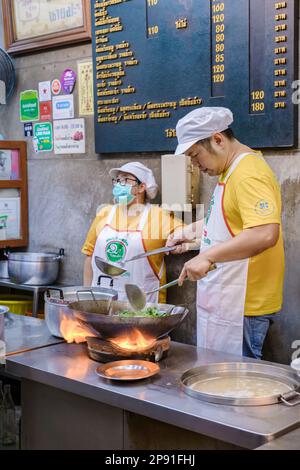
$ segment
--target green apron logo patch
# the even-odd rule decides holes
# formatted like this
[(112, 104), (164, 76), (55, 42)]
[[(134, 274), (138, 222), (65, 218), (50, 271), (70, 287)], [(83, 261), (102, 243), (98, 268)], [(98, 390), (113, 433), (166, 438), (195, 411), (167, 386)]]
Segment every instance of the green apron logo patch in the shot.
[(106, 247), (106, 253), (107, 259), (111, 262), (118, 262), (124, 259), (126, 254), (126, 246), (123, 241), (117, 240), (113, 240), (108, 243)]
[(207, 226), (212, 210), (215, 203), (215, 199), (213, 194), (211, 201), (210, 200), (210, 204), (207, 212), (207, 215), (205, 219), (205, 223)]

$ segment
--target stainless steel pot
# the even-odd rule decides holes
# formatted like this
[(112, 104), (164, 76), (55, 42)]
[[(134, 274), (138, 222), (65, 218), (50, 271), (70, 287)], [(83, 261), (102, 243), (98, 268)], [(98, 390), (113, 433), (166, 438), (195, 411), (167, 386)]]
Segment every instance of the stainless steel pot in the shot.
[(64, 251), (62, 248), (59, 253), (49, 253), (13, 252), (6, 253), (8, 260), (8, 270), (9, 278), (14, 282), (19, 284), (34, 285), (52, 285), (56, 280), (59, 273), (59, 263), (64, 255)]
[(52, 335), (58, 337), (63, 338), (61, 330), (61, 324), (64, 319), (69, 319), (77, 323), (77, 321), (74, 315), (73, 310), (69, 308), (69, 304), (79, 300), (79, 299), (86, 300), (91, 298), (91, 291), (97, 300), (117, 300), (118, 296), (118, 292), (113, 289), (113, 281), (110, 277), (110, 287), (101, 287), (102, 279), (107, 276), (100, 276), (98, 283), (98, 287), (87, 288), (83, 286), (79, 286), (69, 287), (61, 289), (57, 288), (52, 288), (47, 290), (44, 295), (45, 305), (45, 320), (49, 330)]
[(9, 278), (8, 271), (8, 261), (6, 260), (1, 260), (0, 263), (0, 278), (3, 279), (7, 279)]
[(5, 320), (5, 316), (8, 314), (9, 310), (6, 306), (1, 306), (0, 304), (0, 364), (4, 363), (5, 361), (5, 351), (4, 332)]

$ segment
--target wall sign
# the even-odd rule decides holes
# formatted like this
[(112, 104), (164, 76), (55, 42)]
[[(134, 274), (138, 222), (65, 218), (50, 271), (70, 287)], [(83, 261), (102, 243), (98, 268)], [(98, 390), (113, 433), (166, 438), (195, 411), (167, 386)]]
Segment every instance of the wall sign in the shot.
[(27, 137), (32, 137), (33, 135), (33, 123), (31, 122), (27, 123), (24, 123), (24, 136)]
[(88, 41), (91, 39), (90, 0), (2, 0), (4, 33), (6, 48), (10, 54), (18, 54), (30, 51), (43, 50), (66, 44), (74, 44), (80, 42)]
[(296, 76), (295, 42), (299, 36), (295, 29), (298, 2), (294, 0), (279, 2), (272, 0), (195, 0), (183, 1), (175, 0), (171, 2), (159, 0), (95, 1), (92, 8), (93, 37), (94, 89), (96, 152), (174, 151), (177, 143), (175, 128), (177, 121), (189, 112), (200, 106), (223, 106), (231, 108), (235, 117), (233, 128), (240, 140), (253, 147), (294, 146), (297, 133), (297, 111), (292, 102), (292, 83)]
[(71, 69), (66, 69), (63, 73), (61, 79), (62, 88), (66, 94), (70, 94), (73, 93), (76, 82), (77, 76), (75, 72)]
[(74, 99), (73, 95), (59, 95), (61, 96), (57, 96), (53, 97), (53, 118), (54, 120), (65, 119), (70, 119), (74, 118)]
[(44, 82), (40, 82), (39, 85), (39, 100), (42, 102), (46, 102), (51, 100), (51, 83), (50, 81), (46, 81)]
[(40, 120), (43, 121), (50, 121), (52, 118), (52, 101), (47, 101), (49, 102), (40, 102), (39, 107), (40, 105)]
[(41, 152), (52, 151), (53, 149), (53, 136), (52, 123), (48, 122), (46, 123), (40, 123), (34, 124), (34, 147), (36, 152)]
[(55, 95), (59, 95), (59, 94), (61, 91), (61, 83), (59, 79), (54, 79), (51, 84), (51, 90), (54, 96)]
[(74, 119), (68, 120), (55, 121), (53, 125), (54, 127), (54, 150), (55, 154), (78, 154), (85, 153), (85, 142), (86, 138), (85, 133), (85, 123), (84, 119)]
[(34, 121), (39, 120), (39, 107), (38, 92), (35, 90), (28, 90), (20, 93), (20, 118), (21, 122)]
[(93, 80), (93, 64), (91, 60), (87, 62), (78, 62), (78, 85), (79, 107), (79, 115), (83, 116), (88, 115), (94, 115), (94, 103)]

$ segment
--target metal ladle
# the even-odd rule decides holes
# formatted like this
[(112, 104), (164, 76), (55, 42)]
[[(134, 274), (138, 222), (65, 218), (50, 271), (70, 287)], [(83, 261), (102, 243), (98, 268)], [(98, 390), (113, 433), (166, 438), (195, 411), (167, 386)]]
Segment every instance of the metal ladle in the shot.
[[(146, 292), (142, 291), (138, 285), (132, 284), (125, 284), (125, 290), (128, 300), (130, 304), (134, 310), (143, 310), (146, 305), (146, 295), (161, 291), (162, 290), (177, 285), (179, 281), (179, 277), (177, 279), (160, 287), (150, 291)], [(214, 264), (212, 264), (208, 272), (215, 270), (218, 267)]]
[(128, 271), (125, 268), (125, 264), (133, 261), (147, 257), (152, 255), (174, 251), (178, 247), (175, 246), (171, 247), (165, 247), (150, 251), (142, 253), (122, 262), (119, 262), (119, 266), (114, 265), (109, 263), (105, 261), (101, 258), (95, 255), (95, 262), (98, 269), (107, 275), (113, 277), (119, 276)]

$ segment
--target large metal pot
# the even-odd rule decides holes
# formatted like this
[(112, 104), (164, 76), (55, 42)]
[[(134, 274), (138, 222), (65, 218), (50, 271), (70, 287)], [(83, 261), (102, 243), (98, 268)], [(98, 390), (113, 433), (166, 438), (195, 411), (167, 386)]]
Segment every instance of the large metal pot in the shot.
[(9, 278), (14, 282), (19, 284), (34, 285), (51, 285), (56, 281), (59, 273), (59, 263), (64, 255), (64, 251), (62, 248), (59, 253), (47, 253), (16, 252), (6, 253), (8, 260), (8, 270)]
[[(116, 300), (118, 297), (118, 292), (113, 289), (113, 280), (111, 280), (110, 287), (101, 287), (101, 285), (97, 287), (88, 288), (81, 286), (69, 287), (61, 289), (57, 288), (52, 288), (47, 290), (44, 295), (45, 305), (45, 320), (49, 330), (52, 335), (58, 337), (63, 338), (63, 335), (61, 331), (61, 325), (63, 320), (68, 319), (77, 323), (73, 310), (69, 309), (69, 304), (79, 300), (78, 299), (86, 300), (91, 298), (91, 291), (97, 300), (110, 300), (108, 299)], [(101, 279), (107, 276), (100, 276), (99, 281), (97, 281), (101, 284)]]

